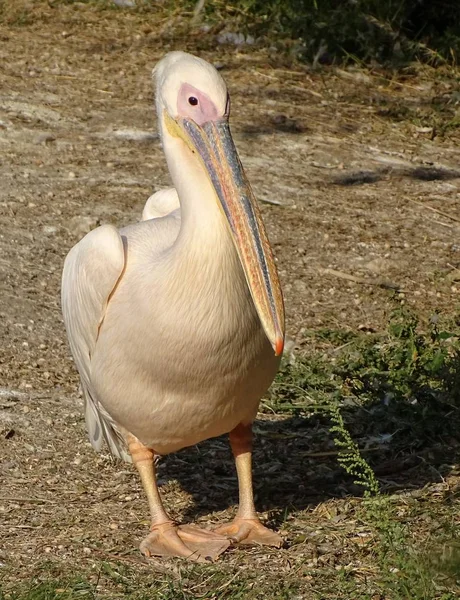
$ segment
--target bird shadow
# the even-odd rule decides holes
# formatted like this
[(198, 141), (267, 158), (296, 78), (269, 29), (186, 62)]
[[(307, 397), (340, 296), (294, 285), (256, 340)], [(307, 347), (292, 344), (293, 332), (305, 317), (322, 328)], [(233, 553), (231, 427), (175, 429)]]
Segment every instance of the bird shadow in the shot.
[[(309, 449), (309, 437), (308, 433), (312, 426), (309, 420), (293, 417), (282, 421), (258, 420), (254, 423), (255, 436), (253, 458), (253, 472), (255, 497), (258, 511), (271, 511), (271, 520), (277, 520), (276, 513), (282, 510), (284, 514), (287, 506), (297, 509), (313, 505), (330, 493), (330, 484), (337, 474), (329, 469), (323, 470), (321, 466), (313, 471), (302, 466), (302, 456)], [(184, 490), (192, 496), (194, 502), (184, 511), (184, 520), (193, 519), (213, 512), (225, 510), (238, 502), (238, 486), (234, 461), (227, 436), (221, 436), (166, 457), (160, 468), (159, 476), (162, 481), (176, 480)]]
[[(451, 392), (440, 392), (439, 386), (424, 385), (417, 393), (418, 402), (411, 399), (388, 402), (388, 398), (398, 397), (383, 372), (381, 382), (373, 381), (376, 397), (364, 406), (345, 406), (342, 415), (347, 429), (359, 447), (361, 454), (372, 468), (384, 494), (424, 488), (426, 484), (442, 482), (460, 459), (460, 395), (455, 389), (460, 390), (460, 361), (457, 360), (446, 374), (445, 389)], [(313, 508), (326, 500), (363, 495), (363, 487), (356, 484), (356, 477), (347, 474), (338, 461), (339, 455), (329, 417), (323, 413), (315, 413), (308, 416), (291, 416), (283, 418), (268, 415), (254, 422), (255, 438), (253, 460), (254, 487), (257, 510), (267, 512), (272, 526), (279, 526), (290, 513)], [(234, 462), (226, 435), (202, 443), (164, 458), (159, 471), (160, 481), (176, 480), (194, 501), (184, 509), (182, 519), (189, 520), (234, 506), (238, 500), (238, 488)]]

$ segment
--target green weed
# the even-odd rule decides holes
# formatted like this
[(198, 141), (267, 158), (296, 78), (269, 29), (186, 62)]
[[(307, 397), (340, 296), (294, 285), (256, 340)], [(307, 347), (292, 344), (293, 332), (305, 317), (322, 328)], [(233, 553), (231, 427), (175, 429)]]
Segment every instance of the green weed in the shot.
[[(424, 3), (413, 0), (390, 0), (386, 2), (375, 0), (362, 0), (339, 2), (332, 0), (268, 0), (240, 0), (231, 4), (215, 0), (205, 4), (206, 16), (218, 22), (232, 22), (246, 29), (249, 33), (283, 43), (285, 48), (298, 57), (305, 58), (315, 63), (351, 60), (365, 61), (376, 60), (381, 63), (402, 64), (415, 58), (433, 63), (456, 62), (460, 47), (460, 6), (448, 0), (435, 3)], [(188, 2), (191, 9), (194, 2)]]
[[(448, 448), (460, 442), (460, 346), (457, 328), (441, 329), (439, 315), (434, 316), (427, 331), (422, 331), (417, 317), (406, 309), (397, 308), (392, 314), (386, 334), (348, 334), (344, 337), (330, 331), (310, 333), (316, 342), (330, 342), (330, 352), (283, 365), (270, 399), (272, 409), (308, 416), (319, 413), (331, 420), (329, 430), (339, 451), (338, 462), (363, 490), (365, 498), (358, 516), (374, 531), (378, 541), (375, 545), (375, 559), (379, 567), (382, 593), (393, 600), (453, 600), (456, 596), (448, 589), (459, 576), (460, 553), (458, 543), (458, 531), (449, 527), (449, 515), (441, 522), (430, 514), (426, 517), (435, 521), (436, 527), (428, 533), (422, 545), (412, 534), (408, 523), (397, 516), (397, 500), (378, 493), (379, 484), (370, 463), (362, 455), (359, 440), (365, 431), (365, 439), (386, 440), (389, 444), (381, 450), (391, 457), (436, 448), (445, 449), (445, 455), (449, 454)], [(414, 519), (423, 508), (414, 503)]]

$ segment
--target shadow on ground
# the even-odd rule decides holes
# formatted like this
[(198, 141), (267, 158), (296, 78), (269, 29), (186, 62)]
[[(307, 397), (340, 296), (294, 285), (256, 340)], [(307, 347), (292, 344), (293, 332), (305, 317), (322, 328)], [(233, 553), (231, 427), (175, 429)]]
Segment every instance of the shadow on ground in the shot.
[[(372, 468), (384, 493), (414, 492), (430, 483), (442, 482), (446, 476), (456, 470), (460, 459), (460, 362), (456, 353), (449, 351), (441, 356), (439, 348), (429, 345), (421, 338), (410, 338), (415, 348), (406, 347), (408, 341), (390, 350), (377, 346), (375, 357), (368, 348), (364, 364), (360, 363), (356, 353), (354, 364), (349, 357), (324, 374), (324, 389), (318, 392), (338, 404), (347, 430), (363, 457)], [(347, 474), (338, 462), (339, 454), (334, 438), (344, 439), (338, 432), (331, 433), (331, 420), (327, 409), (315, 410), (314, 403), (305, 404), (305, 396), (318, 391), (317, 375), (320, 365), (307, 363), (295, 366), (285, 365), (280, 375), (281, 384), (276, 385), (272, 396), (278, 398), (277, 415), (269, 415), (255, 422), (254, 481), (258, 511), (268, 511), (273, 525), (279, 524), (292, 512), (311, 508), (328, 499), (362, 495), (364, 489), (355, 483), (357, 477)], [(195, 505), (186, 510), (184, 520), (226, 509), (237, 502), (238, 490), (234, 464), (227, 437), (223, 436), (164, 458), (159, 468), (160, 478), (175, 479), (194, 499)], [(297, 381), (303, 391), (303, 404), (297, 403), (300, 397), (293, 392), (292, 380)], [(411, 372), (410, 352), (419, 354)], [(291, 415), (282, 418), (282, 412), (289, 403)], [(310, 391), (308, 382), (317, 389)]]
[[(261, 420), (255, 422), (256, 436), (254, 454), (254, 482), (257, 510), (269, 512), (272, 525), (278, 525), (292, 512), (313, 508), (318, 504), (332, 498), (343, 498), (350, 495), (361, 496), (363, 491), (337, 462), (338, 454), (325, 417), (293, 417), (277, 421)], [(376, 406), (368, 412), (361, 409), (347, 412), (347, 423), (350, 430), (361, 431), (361, 437), (368, 440), (360, 452), (372, 467), (384, 492), (391, 493), (421, 489), (428, 483), (440, 482), (460, 461), (460, 420), (458, 407), (448, 410), (440, 406), (439, 427), (445, 419), (445, 434), (434, 434), (432, 420), (423, 435), (423, 419), (417, 409), (411, 417), (409, 410), (400, 428), (391, 430), (384, 426), (389, 420), (382, 420), (381, 407)], [(185, 521), (220, 510), (225, 510), (238, 501), (238, 488), (233, 460), (227, 438), (223, 437), (209, 441), (164, 458), (159, 469), (160, 479), (176, 479), (184, 490), (192, 495), (195, 503), (184, 515)], [(391, 443), (390, 435), (400, 441), (405, 438), (405, 448), (399, 442)]]

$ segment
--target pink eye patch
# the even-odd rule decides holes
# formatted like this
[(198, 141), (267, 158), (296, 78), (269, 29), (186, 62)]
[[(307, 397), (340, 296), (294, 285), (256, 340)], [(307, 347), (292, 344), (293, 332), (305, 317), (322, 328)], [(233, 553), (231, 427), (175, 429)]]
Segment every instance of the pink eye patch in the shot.
[(201, 126), (208, 121), (217, 120), (220, 115), (215, 105), (206, 93), (204, 93), (187, 83), (183, 83), (179, 91), (177, 106), (179, 116), (193, 119), (197, 124)]

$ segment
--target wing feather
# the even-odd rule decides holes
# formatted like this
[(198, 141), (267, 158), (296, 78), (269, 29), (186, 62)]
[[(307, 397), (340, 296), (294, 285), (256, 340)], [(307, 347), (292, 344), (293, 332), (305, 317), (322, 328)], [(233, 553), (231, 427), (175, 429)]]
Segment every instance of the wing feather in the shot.
[(111, 418), (98, 401), (91, 384), (91, 358), (94, 352), (100, 328), (103, 322), (109, 300), (123, 272), (125, 265), (125, 257), (122, 239), (118, 231), (112, 225), (104, 225), (87, 234), (81, 241), (72, 248), (65, 260), (62, 279), (61, 294), (62, 312), (72, 354), (80, 375), (85, 405), (85, 417), (89, 438), (94, 448), (99, 452), (104, 439), (114, 455), (130, 462), (130, 457), (126, 449), (124, 441)]
[(180, 206), (178, 195), (175, 188), (168, 188), (159, 191), (149, 197), (144, 207), (141, 220), (146, 220), (163, 217), (178, 209)]

